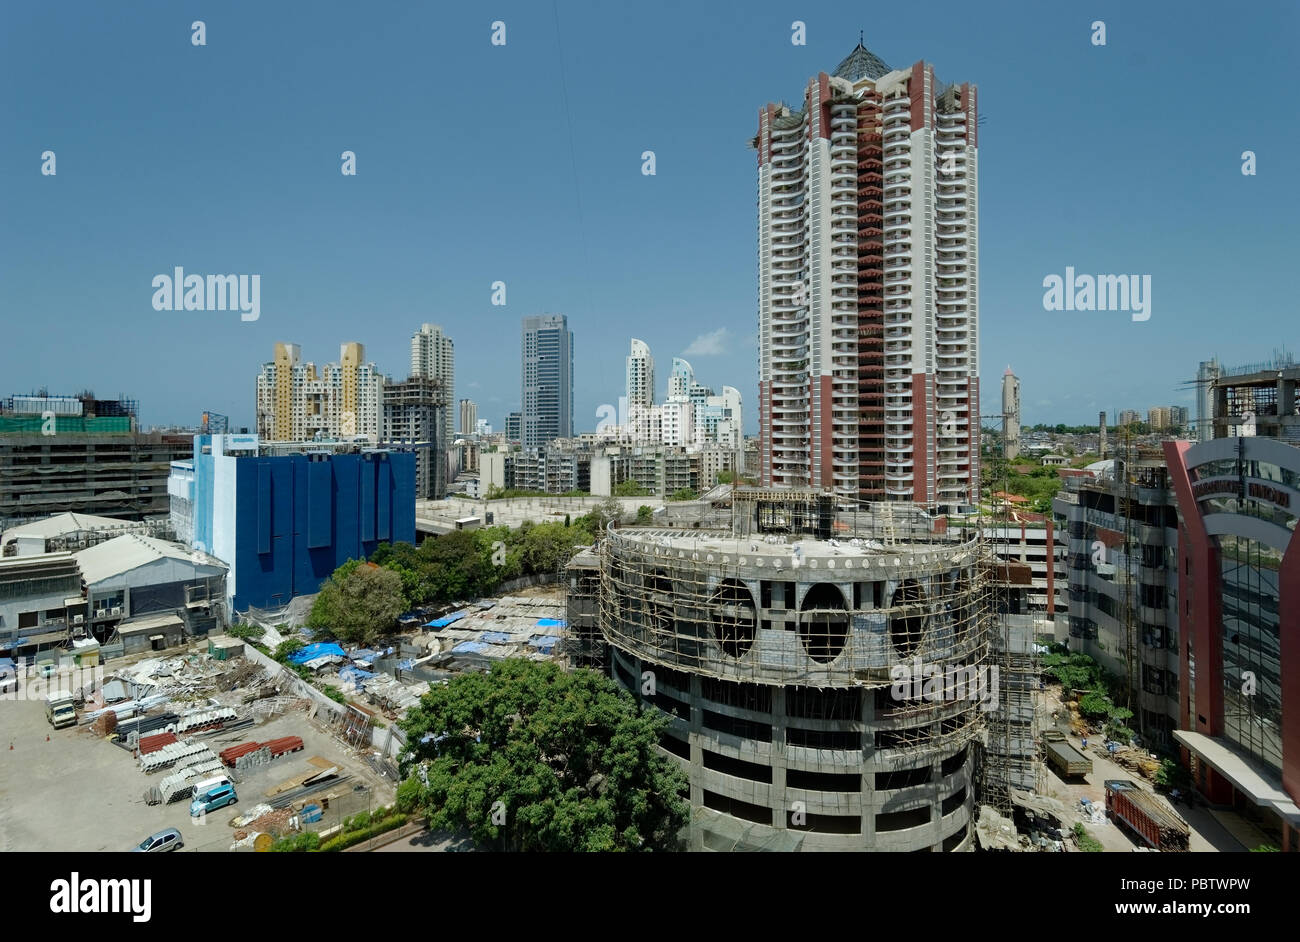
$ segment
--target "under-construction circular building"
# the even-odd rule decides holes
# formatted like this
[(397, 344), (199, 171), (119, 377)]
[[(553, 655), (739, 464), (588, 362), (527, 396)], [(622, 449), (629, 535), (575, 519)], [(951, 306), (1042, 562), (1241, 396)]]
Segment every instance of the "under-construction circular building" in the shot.
[(661, 745), (681, 762), (690, 778), (692, 850), (772, 849), (911, 851), (965, 850), (972, 844), (974, 742), (983, 726), (983, 713), (996, 707), (997, 670), (988, 668), (989, 627), (978, 544), (934, 537), (923, 527), (853, 526), (826, 496), (810, 492), (736, 491), (729, 526), (696, 525), (613, 529), (598, 547), (599, 582), (590, 586), (612, 678), (638, 699), (663, 711), (670, 721)]

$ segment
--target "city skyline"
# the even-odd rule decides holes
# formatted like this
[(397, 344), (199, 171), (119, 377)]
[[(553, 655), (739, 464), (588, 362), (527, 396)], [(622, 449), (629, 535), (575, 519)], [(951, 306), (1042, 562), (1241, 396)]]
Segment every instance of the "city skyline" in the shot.
[[(491, 46), (487, 20), (473, 12), (404, 11), (364, 36), (345, 35), (327, 15), (303, 24), (290, 11), (235, 4), (209, 22), (208, 46), (197, 49), (164, 4), (144, 4), (102, 23), (37, 8), (6, 11), (0, 43), (7, 75), (58, 73), (68, 81), (38, 83), (4, 103), (12, 146), (0, 158), (6, 210), (0, 216), (0, 302), (8, 332), (0, 363), (11, 392), (89, 388), (139, 399), (145, 426), (194, 425), (205, 408), (228, 414), (234, 427), (256, 425), (246, 382), (276, 339), (293, 338), (308, 348), (354, 338), (389, 375), (398, 376), (410, 329), (435, 322), (458, 340), (457, 395), (472, 397), (495, 426), (520, 405), (493, 369), (522, 315), (563, 309), (584, 341), (575, 379), (575, 428), (594, 428), (597, 408), (617, 397), (628, 336), (711, 363), (707, 372), (757, 401), (752, 152), (746, 150), (757, 102), (779, 99), (840, 59), (862, 29), (867, 47), (895, 67), (925, 57), (949, 76), (978, 82), (987, 126), (981, 127), (981, 412), (995, 413), (999, 372), (1010, 361), (1024, 384), (1024, 423), (1091, 423), (1098, 411), (1155, 402), (1194, 407), (1194, 392), (1181, 387), (1202, 360), (1245, 361), (1286, 339), (1287, 295), (1270, 275), (1286, 268), (1286, 211), (1295, 204), (1277, 157), (1294, 151), (1296, 128), (1270, 118), (1266, 103), (1214, 82), (1193, 102), (1175, 97), (1153, 113), (1130, 91), (1172, 74), (1197, 74), (1200, 48), (1220, 48), (1219, 70), (1247, 70), (1265, 84), (1282, 85), (1290, 6), (1246, 7), (1221, 24), (1141, 9), (1109, 15), (1108, 45), (1094, 47), (1079, 16), (1022, 5), (992, 13), (951, 6), (947, 16), (898, 9), (879, 17), (842, 3), (807, 12), (807, 46), (791, 44), (789, 16), (772, 5), (745, 23), (719, 9), (692, 11), (700, 26), (683, 37), (674, 16), (631, 9), (631, 43), (608, 44), (597, 8), (562, 4), (558, 16), (506, 3), (507, 46)], [(473, 162), (432, 147), (440, 122), (412, 126), (410, 89), (477, 74), (489, 99), (506, 101), (522, 81), (539, 90), (537, 112), (505, 121), (451, 98), (441, 106), (486, 144)], [(1044, 311), (1043, 278), (1067, 269), (1151, 274), (1155, 315), (1143, 324), (1113, 313)], [(180, 265), (186, 271), (260, 274), (260, 314), (153, 310), (151, 279)], [(261, 77), (239, 75), (238, 63), (264, 60), (305, 78), (268, 95)], [(462, 38), (433, 60), (400, 54), (434, 32)], [(1249, 284), (1250, 331), (1220, 331), (1221, 311), (1241, 309), (1240, 285)], [(505, 146), (521, 129), (530, 136), (529, 173), (514, 176)], [(700, 81), (728, 89), (706, 120), (692, 107)], [(329, 64), (341, 43), (355, 44), (358, 67), (341, 76)], [(631, 84), (583, 82), (580, 76), (631, 69), (641, 78)], [(1192, 213), (1204, 205), (1223, 207), (1211, 239)], [(670, 68), (656, 50), (675, 47), (700, 72)], [(1211, 147), (1196, 129), (1205, 110), (1219, 114)], [(256, 153), (231, 158), (226, 143), (248, 136)], [(39, 155), (57, 153), (58, 175), (41, 176)], [(1258, 154), (1258, 176), (1242, 175), (1242, 152)], [(340, 175), (342, 152), (356, 154), (356, 177)], [(172, 88), (152, 86), (158, 68), (179, 76)], [(656, 175), (642, 174), (644, 151), (656, 152)], [(491, 304), (496, 281), (509, 291), (505, 307)], [(1226, 263), (1233, 277), (1192, 278)], [(160, 126), (190, 127), (184, 135), (150, 134)], [(1078, 135), (1046, 134), (1077, 119)], [(68, 367), (68, 350), (98, 353)], [(206, 118), (188, 120), (194, 101)]]

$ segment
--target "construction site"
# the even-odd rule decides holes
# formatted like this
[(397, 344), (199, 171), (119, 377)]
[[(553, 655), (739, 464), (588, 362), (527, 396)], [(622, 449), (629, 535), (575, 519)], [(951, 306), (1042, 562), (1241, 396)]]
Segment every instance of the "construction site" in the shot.
[[(82, 670), (74, 676), (86, 682), (68, 691), (77, 701), (77, 721), (71, 729), (53, 729), (41, 719), (42, 700), (24, 695), (42, 680), (27, 677), (1, 717), (11, 758), (0, 784), (6, 797), (0, 821), (4, 850), (127, 850), (149, 834), (171, 826), (181, 831), (187, 849), (206, 851), (266, 850), (276, 839), (311, 830), (327, 837), (341, 829), (344, 818), (391, 804), (396, 783), (394, 755), (399, 747), (378, 706), (341, 705), (308, 690), (296, 673), (245, 646), (242, 640), (222, 637), (163, 655), (124, 659), (108, 670)], [(198, 783), (226, 780), (238, 791), (238, 805), (194, 817), (190, 805)], [(60, 682), (57, 674), (43, 686)]]
[[(921, 509), (897, 502), (849, 508), (817, 491), (738, 489), (707, 507), (683, 508), (684, 526), (616, 528), (569, 567), (573, 660), (604, 669), (631, 694), (663, 711), (670, 723), (661, 745), (678, 759), (691, 779), (692, 849), (953, 851), (972, 848), (976, 781), (987, 758), (982, 751), (1001, 693), (998, 632), (989, 554), (979, 537), (951, 538)], [(988, 756), (1033, 765), (1032, 704), (1028, 729), (1001, 734), (1010, 746)], [(1018, 647), (1006, 657), (1011, 670), (1024, 672)], [(1028, 681), (1015, 682), (1017, 698), (1032, 692)], [(1003, 783), (1015, 773), (1004, 772), (989, 781)]]
[[(1077, 716), (1076, 692), (1046, 687), (1039, 658), (1052, 640), (1034, 607), (1031, 566), (1007, 557), (996, 518), (979, 528), (949, 529), (943, 518), (901, 502), (853, 506), (817, 491), (739, 489), (668, 509), (661, 526), (614, 527), (568, 563), (566, 656), (570, 666), (601, 670), (638, 701), (663, 713), (667, 724), (660, 745), (684, 770), (690, 782), (689, 848), (716, 851), (1056, 851), (1080, 849), (1065, 834), (1075, 823), (1091, 827), (1107, 850), (1130, 850), (1142, 840), (1114, 826), (1102, 804), (1114, 778), (1143, 791), (1140, 800), (1170, 821), (1182, 820), (1149, 790), (1157, 761), (1144, 749), (1106, 741)], [(1232, 838), (1204, 820), (1191, 849), (1230, 847)], [(1054, 747), (1087, 766), (1052, 769), (1044, 760)], [(1157, 849), (1188, 849), (1184, 823), (1182, 843)]]

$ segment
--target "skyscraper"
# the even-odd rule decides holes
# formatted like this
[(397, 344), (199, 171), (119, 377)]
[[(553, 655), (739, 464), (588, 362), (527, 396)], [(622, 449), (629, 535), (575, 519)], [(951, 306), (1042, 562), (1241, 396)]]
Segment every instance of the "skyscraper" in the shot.
[[(444, 334), (440, 326), (425, 323), (411, 338), (411, 362), (410, 377), (415, 378), (440, 379), (447, 403), (454, 403), (454, 345), (452, 340)], [(453, 409), (447, 408), (445, 412), (444, 440), (451, 441), (455, 434)]]
[(626, 359), (626, 397), (629, 410), (633, 406), (651, 407), (654, 403), (655, 394), (654, 363), (648, 344), (634, 337), (631, 341), (630, 355)]
[(539, 447), (556, 438), (569, 438), (573, 433), (573, 335), (568, 329), (566, 315), (545, 314), (523, 318), (521, 350), (521, 383), (522, 443), (524, 447)]
[(471, 399), (461, 399), (459, 403), (460, 431), (462, 435), (476, 434), (477, 416), (477, 406)]
[(1015, 459), (1020, 452), (1021, 410), (1020, 383), (1008, 365), (1004, 374), (1002, 389), (1002, 408), (1005, 418), (1004, 456), (1009, 460)]
[(758, 151), (760, 476), (763, 485), (824, 487), (846, 496), (931, 502), (969, 500), (979, 483), (977, 223), (977, 102), (975, 85), (941, 85), (925, 61), (895, 71), (859, 44), (831, 75), (822, 72), (808, 82), (801, 111), (770, 103), (761, 110), (754, 145)]

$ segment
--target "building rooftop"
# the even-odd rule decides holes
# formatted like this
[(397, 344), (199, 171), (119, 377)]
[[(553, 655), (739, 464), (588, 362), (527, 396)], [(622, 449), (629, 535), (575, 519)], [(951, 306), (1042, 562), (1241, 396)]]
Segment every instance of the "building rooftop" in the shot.
[(165, 558), (170, 558), (196, 565), (225, 569), (224, 564), (213, 558), (193, 552), (178, 544), (136, 534), (127, 534), (75, 553), (76, 558), (86, 584), (91, 585)]
[(889, 73), (893, 70), (878, 57), (867, 49), (860, 42), (856, 47), (836, 68), (833, 75), (855, 83), (864, 78), (877, 79)]
[(124, 528), (139, 527), (140, 523), (114, 518), (68, 512), (55, 515), (14, 527), (4, 532), (3, 542), (18, 536), (51, 538), (86, 530), (114, 527)]

